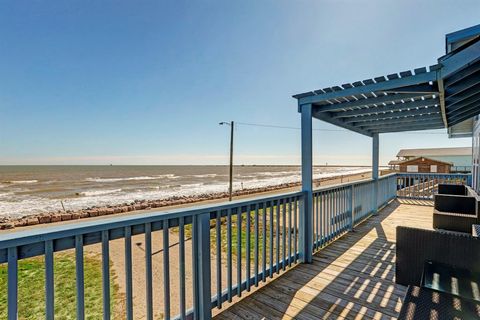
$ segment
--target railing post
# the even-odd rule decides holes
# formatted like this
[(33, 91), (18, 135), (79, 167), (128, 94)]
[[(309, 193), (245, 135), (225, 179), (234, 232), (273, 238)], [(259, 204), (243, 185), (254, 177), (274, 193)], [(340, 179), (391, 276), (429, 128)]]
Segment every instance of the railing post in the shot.
[(350, 231), (354, 231), (355, 215), (355, 188), (353, 183), (350, 188), (350, 194), (351, 192), (350, 201), (351, 214), (350, 219)]
[(194, 262), (193, 278), (194, 286), (194, 301), (195, 319), (211, 319), (211, 266), (210, 243), (210, 214), (207, 212), (193, 217), (193, 254)]
[(313, 196), (312, 187), (313, 182), (312, 141), (312, 105), (310, 104), (300, 105), (301, 119), (301, 143), (302, 165), (302, 189), (303, 193), (302, 210), (300, 211), (299, 242), (300, 246), (299, 250), (300, 256), (300, 261), (303, 263), (312, 263), (313, 237)]
[(372, 204), (373, 214), (376, 214), (378, 209), (378, 188), (379, 166), (379, 135), (378, 133), (374, 133), (372, 137), (372, 179), (374, 180), (373, 185), (373, 195)]

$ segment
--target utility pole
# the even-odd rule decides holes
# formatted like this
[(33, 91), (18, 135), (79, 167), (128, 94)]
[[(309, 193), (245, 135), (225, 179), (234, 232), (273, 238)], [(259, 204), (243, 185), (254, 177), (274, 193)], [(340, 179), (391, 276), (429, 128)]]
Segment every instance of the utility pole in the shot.
[(219, 125), (229, 125), (231, 130), (230, 131), (230, 155), (229, 174), (229, 201), (232, 201), (233, 185), (233, 149), (234, 129), (234, 121), (229, 122), (231, 123), (225, 122), (220, 122)]

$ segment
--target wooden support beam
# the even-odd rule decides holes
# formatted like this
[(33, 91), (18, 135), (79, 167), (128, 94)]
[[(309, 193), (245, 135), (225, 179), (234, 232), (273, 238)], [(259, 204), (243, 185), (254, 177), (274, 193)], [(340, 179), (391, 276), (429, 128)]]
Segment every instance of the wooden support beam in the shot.
[(375, 120), (381, 120), (399, 117), (412, 116), (416, 116), (425, 114), (436, 113), (440, 112), (440, 108), (433, 106), (428, 108), (422, 107), (422, 108), (405, 111), (389, 112), (357, 117), (353, 118), (347, 118), (344, 123), (357, 123)]
[(355, 125), (358, 126), (362, 128), (376, 126), (389, 125), (393, 125), (401, 123), (414, 123), (423, 121), (428, 120), (441, 120), (441, 117), (439, 113), (435, 113), (433, 114), (429, 114), (417, 116), (411, 116), (398, 118), (394, 118), (385, 120), (371, 121), (360, 122), (356, 122)]
[[(422, 93), (402, 93), (398, 94), (381, 94), (376, 97), (372, 97), (359, 99), (355, 101), (346, 102), (327, 105), (315, 105), (315, 111), (324, 112), (340, 111), (351, 108), (371, 106), (378, 105), (383, 105), (384, 103), (408, 101), (411, 101), (411, 99), (416, 99), (426, 96)], [(432, 95), (427, 95), (430, 97)]]
[(378, 133), (374, 133), (372, 137), (372, 178), (374, 181), (374, 189), (373, 193), (372, 202), (373, 213), (377, 213), (378, 193), (378, 188), (379, 166), (379, 135)]
[(436, 81), (436, 72), (433, 71), (407, 76), (401, 78), (389, 80), (388, 81), (376, 82), (372, 81), (367, 84), (336, 91), (315, 95), (298, 97), (298, 102), (301, 106), (302, 104), (317, 103), (323, 101), (339, 98), (374, 92), (386, 91), (403, 87), (427, 83), (432, 81)]
[(428, 99), (394, 103), (396, 104), (381, 105), (374, 107), (365, 108), (361, 109), (347, 111), (332, 113), (332, 118), (345, 118), (358, 116), (363, 115), (375, 114), (383, 112), (399, 111), (417, 108), (420, 107), (427, 107), (434, 106), (439, 104), (438, 98), (426, 98)]
[(400, 126), (390, 126), (378, 127), (370, 129), (369, 130), (372, 134), (374, 133), (378, 133), (397, 132), (410, 131), (427, 130), (444, 128), (443, 126), (443, 122), (441, 121), (436, 121), (432, 122), (426, 122), (413, 125), (407, 125), (407, 124)]
[(321, 112), (316, 112), (312, 115), (317, 119), (325, 121), (348, 130), (362, 134), (362, 135), (371, 136), (370, 133), (367, 132), (349, 124), (345, 123), (340, 119), (336, 119), (332, 118), (326, 114)]
[(471, 105), (468, 109), (463, 112), (459, 113), (454, 116), (449, 117), (449, 125), (452, 126), (468, 119), (480, 114), (480, 103), (476, 103)]
[(442, 71), (442, 76), (444, 79), (449, 77), (462, 70), (467, 66), (472, 65), (480, 60), (480, 54), (479, 56), (480, 48), (480, 41), (477, 42), (462, 50), (452, 55), (448, 55), (443, 58), (440, 58), (439, 61), (443, 66)]
[(452, 105), (447, 105), (447, 116), (456, 111), (465, 107), (473, 103), (480, 101), (480, 90), (478, 93), (471, 96), (470, 97), (463, 100), (462, 101)]
[(480, 76), (477, 74), (473, 74), (462, 81), (455, 84), (446, 89), (446, 95), (450, 96), (454, 96), (459, 94), (471, 88), (480, 84)]
[(300, 105), (301, 113), (301, 135), (302, 183), (302, 190), (304, 194), (303, 208), (300, 212), (300, 226), (299, 230), (300, 258), (301, 262), (306, 263), (312, 263), (313, 237), (312, 229), (313, 217), (313, 154), (312, 149), (313, 145), (312, 140), (312, 104)]
[(417, 93), (426, 94), (438, 94), (439, 89), (436, 85), (432, 85), (428, 83), (417, 85), (416, 85), (397, 88), (390, 90), (381, 91), (381, 92), (390, 93), (409, 93), (413, 94)]
[(464, 101), (466, 99), (477, 94), (480, 90), (480, 84), (478, 84), (467, 90), (459, 94), (452, 96), (447, 96), (445, 97), (446, 105), (450, 106)]

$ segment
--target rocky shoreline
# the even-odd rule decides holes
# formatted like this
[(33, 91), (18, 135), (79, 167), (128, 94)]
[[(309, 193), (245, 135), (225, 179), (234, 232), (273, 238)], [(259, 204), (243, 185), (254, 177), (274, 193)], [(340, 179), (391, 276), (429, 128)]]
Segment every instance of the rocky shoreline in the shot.
[[(35, 225), (95, 217), (144, 210), (194, 203), (204, 201), (225, 199), (229, 196), (227, 192), (202, 194), (191, 196), (174, 196), (166, 199), (156, 200), (138, 200), (128, 203), (98, 207), (95, 206), (79, 210), (72, 210), (60, 211), (36, 214), (18, 218), (11, 218), (5, 217), (0, 219), (0, 230), (3, 230)], [(299, 187), (302, 183), (296, 182), (265, 187), (240, 190), (234, 191), (233, 196), (242, 196), (260, 193), (275, 191), (283, 189)], [(341, 178), (339, 175), (335, 177), (324, 178), (315, 181), (316, 184), (330, 180), (335, 180)], [(359, 174), (343, 175), (344, 178), (358, 175)]]

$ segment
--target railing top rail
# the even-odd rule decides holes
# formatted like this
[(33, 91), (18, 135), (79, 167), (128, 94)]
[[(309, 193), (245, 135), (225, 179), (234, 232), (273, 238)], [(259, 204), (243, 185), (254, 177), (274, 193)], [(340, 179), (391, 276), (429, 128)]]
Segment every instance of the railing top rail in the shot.
[(212, 212), (251, 205), (259, 203), (273, 201), (288, 198), (303, 196), (303, 191), (278, 194), (269, 196), (260, 196), (253, 198), (236, 200), (229, 202), (223, 202), (192, 207), (173, 209), (162, 211), (149, 212), (125, 216), (118, 216), (88, 221), (83, 221), (72, 224), (67, 224), (55, 226), (50, 226), (15, 232), (0, 234), (0, 249), (4, 249), (10, 247), (19, 246), (49, 240), (60, 239), (77, 235), (108, 230), (147, 223), (151, 223), (168, 219), (173, 219), (183, 217), (189, 217), (208, 212)]
[[(370, 178), (366, 178), (368, 179), (365, 179), (353, 181), (327, 186), (321, 187), (313, 190), (313, 193), (323, 192), (336, 189), (347, 187), (354, 185), (358, 185), (368, 183), (374, 181), (374, 179)], [(396, 173), (389, 173), (391, 174), (384, 175), (379, 177), (379, 181), (396, 175)]]
[(459, 176), (457, 177), (464, 176), (471, 176), (471, 173), (432, 173), (414, 172), (397, 172), (396, 175), (405, 176), (418, 175), (437, 176)]

